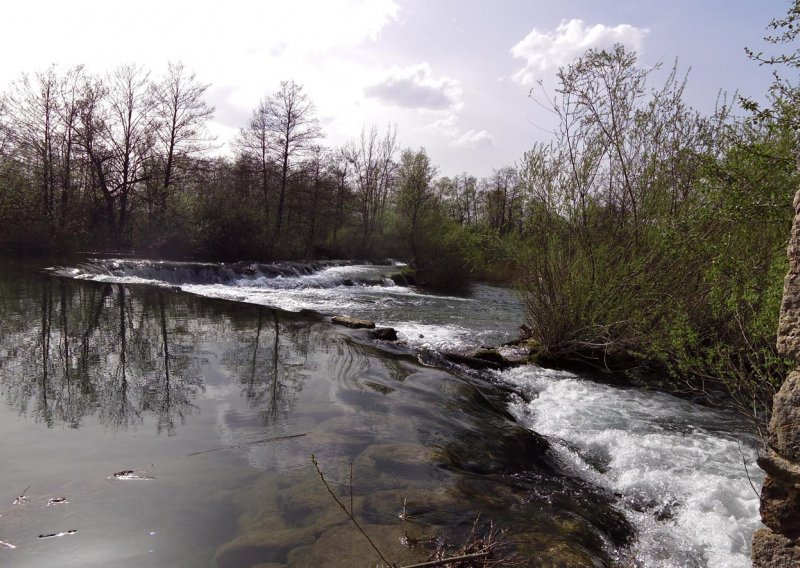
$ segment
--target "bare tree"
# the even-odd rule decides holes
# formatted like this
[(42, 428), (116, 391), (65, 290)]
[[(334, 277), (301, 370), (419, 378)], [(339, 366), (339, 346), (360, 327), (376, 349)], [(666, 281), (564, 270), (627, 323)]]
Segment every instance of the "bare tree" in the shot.
[(269, 189), (270, 155), (271, 146), (267, 103), (262, 99), (257, 108), (253, 110), (247, 126), (241, 129), (236, 143), (242, 153), (247, 157), (255, 161), (258, 165), (263, 203), (264, 222), (267, 227), (269, 223)]
[(396, 166), (393, 159), (397, 143), (396, 127), (389, 127), (382, 139), (379, 136), (377, 127), (373, 125), (368, 132), (363, 128), (358, 142), (351, 141), (346, 150), (348, 161), (351, 166), (354, 189), (361, 219), (362, 245), (368, 245), (383, 217), (391, 183)]
[(57, 109), (58, 87), (58, 80), (55, 68), (51, 66), (45, 71), (32, 76), (26, 74), (13, 84), (10, 91), (6, 96), (10, 121), (8, 130), (14, 146), (16, 158), (26, 165), (35, 178), (39, 194), (38, 198), (46, 223), (51, 227), (55, 212), (55, 203), (57, 156), (57, 132), (59, 121)]
[(102, 199), (105, 207), (105, 223), (110, 232), (116, 233), (116, 206), (117, 192), (110, 180), (110, 166), (114, 153), (103, 137), (109, 117), (105, 102), (109, 89), (99, 77), (85, 76), (80, 87), (80, 103), (78, 109), (76, 139), (83, 156), (83, 172), (85, 183), (90, 189), (96, 207)]
[(59, 102), (57, 109), (62, 127), (59, 132), (60, 170), (60, 214), (58, 222), (59, 232), (63, 232), (67, 222), (68, 213), (74, 189), (73, 168), (78, 146), (77, 138), (79, 119), (82, 103), (82, 88), (85, 81), (85, 73), (82, 65), (69, 70), (59, 81)]
[(132, 199), (136, 190), (147, 178), (146, 161), (151, 157), (155, 142), (155, 129), (154, 104), (149, 83), (149, 74), (140, 67), (132, 65), (123, 65), (110, 74), (108, 99), (109, 111), (109, 120), (105, 125), (103, 135), (107, 144), (113, 151), (113, 164), (110, 171), (113, 181), (113, 190), (119, 197), (118, 208), (117, 237), (125, 237)]
[(205, 129), (205, 122), (213, 116), (214, 108), (207, 105), (203, 98), (209, 85), (198, 82), (194, 73), (187, 72), (182, 63), (170, 62), (166, 74), (161, 81), (153, 85), (153, 92), (155, 119), (158, 123), (157, 136), (158, 151), (162, 162), (162, 180), (159, 205), (163, 216), (167, 206), (167, 199), (173, 186), (178, 180), (180, 168), (187, 166), (188, 159), (202, 153), (207, 147), (210, 139)]
[(293, 81), (283, 81), (277, 91), (262, 103), (266, 108), (267, 127), (272, 143), (272, 148), (280, 173), (280, 185), (276, 218), (276, 234), (280, 233), (284, 212), (287, 183), (297, 158), (306, 153), (316, 140), (322, 136), (318, 121), (314, 115), (315, 107), (301, 86)]
[(65, 225), (73, 186), (73, 175), (72, 166), (76, 148), (75, 137), (80, 95), (80, 84), (84, 75), (82, 67), (75, 67), (60, 75), (53, 65), (46, 70), (32, 76), (24, 75), (12, 85), (1, 104), (5, 109), (0, 144), (3, 155), (12, 156), (28, 170), (37, 192), (36, 216), (46, 227), (51, 236), (62, 233)]

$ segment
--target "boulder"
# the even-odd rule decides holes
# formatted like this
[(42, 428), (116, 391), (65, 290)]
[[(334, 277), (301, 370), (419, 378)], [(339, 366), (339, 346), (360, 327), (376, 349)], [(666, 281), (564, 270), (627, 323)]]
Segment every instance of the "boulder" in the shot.
[[(753, 536), (751, 555), (754, 568), (780, 568), (800, 565), (800, 459), (800, 369), (795, 369), (786, 379), (773, 399), (773, 411), (769, 429), (767, 455), (759, 457), (759, 464), (767, 473), (762, 487), (760, 512), (765, 528), (759, 529)], [(787, 250), (789, 270), (784, 282), (784, 288), (777, 335), (777, 351), (782, 356), (800, 362), (800, 190), (794, 197), (795, 214)]]
[(800, 537), (800, 487), (793, 483), (788, 483), (783, 479), (767, 474), (762, 487), (761, 494), (760, 511), (763, 523), (774, 532), (779, 533), (791, 538)]
[(387, 341), (398, 341), (397, 331), (393, 328), (376, 328), (372, 333), (373, 339)]

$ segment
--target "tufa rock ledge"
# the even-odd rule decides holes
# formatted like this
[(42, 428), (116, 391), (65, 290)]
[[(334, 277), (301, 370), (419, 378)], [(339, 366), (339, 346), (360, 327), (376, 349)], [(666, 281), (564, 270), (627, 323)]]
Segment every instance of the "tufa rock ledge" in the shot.
[[(767, 453), (759, 458), (759, 464), (767, 474), (762, 488), (760, 511), (765, 528), (757, 530), (753, 536), (751, 554), (754, 568), (787, 568), (800, 566), (800, 368), (790, 373), (773, 400), (773, 411), (769, 428)], [(784, 282), (784, 290), (778, 327), (777, 346), (780, 355), (800, 362), (800, 190), (795, 195), (793, 204), (795, 212), (787, 251), (789, 270)]]

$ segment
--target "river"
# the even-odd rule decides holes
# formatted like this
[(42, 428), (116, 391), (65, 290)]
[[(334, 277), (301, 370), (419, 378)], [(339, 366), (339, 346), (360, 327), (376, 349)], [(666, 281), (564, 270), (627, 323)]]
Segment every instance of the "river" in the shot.
[[(374, 566), (379, 558), (328, 492), (310, 457), (313, 453), (327, 483), (388, 558), (399, 565), (422, 561), (465, 540), (474, 527), (487, 531), (490, 522), (506, 531), (505, 553), (539, 566), (749, 566), (749, 538), (759, 525), (757, 493), (762, 474), (754, 465), (757, 444), (738, 417), (661, 393), (602, 384), (593, 378), (531, 366), (482, 373), (440, 365), (436, 351), (462, 351), (512, 340), (524, 318), (520, 304), (509, 290), (477, 284), (469, 297), (438, 295), (394, 282), (398, 266), (327, 262), (266, 265), (156, 262), (130, 259), (88, 259), (49, 268), (0, 263), (0, 421), (4, 457), (0, 466), (0, 563), (4, 566)], [(367, 332), (333, 327), (327, 317), (336, 313), (364, 317), (398, 330), (400, 345), (372, 340)]]

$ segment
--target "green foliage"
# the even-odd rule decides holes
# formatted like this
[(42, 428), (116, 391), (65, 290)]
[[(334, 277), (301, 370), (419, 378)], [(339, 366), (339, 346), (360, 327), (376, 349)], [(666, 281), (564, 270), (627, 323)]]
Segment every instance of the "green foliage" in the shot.
[(768, 415), (772, 393), (785, 375), (788, 363), (775, 354), (776, 325), (786, 264), (785, 245), (793, 213), (790, 205), (797, 183), (794, 134), (785, 121), (730, 122), (726, 108), (709, 118), (700, 117), (681, 103), (683, 83), (674, 82), (674, 72), (663, 87), (651, 91), (645, 83), (649, 72), (636, 69), (634, 59), (618, 47), (614, 52), (591, 52), (561, 73), (560, 101), (556, 109), (563, 122), (555, 147), (541, 148), (526, 156), (527, 183), (537, 191), (536, 225), (528, 238), (529, 246), (520, 254), (528, 272), (519, 285), (535, 339), (544, 357), (579, 360), (601, 367), (635, 369), (643, 366), (666, 371), (675, 388), (710, 391), (726, 388), (735, 406), (760, 422)]
[(471, 279), (471, 275), (466, 258), (467, 248), (467, 243), (464, 239), (464, 230), (456, 224), (447, 221), (442, 215), (435, 212), (426, 217), (427, 224), (421, 228), (417, 241), (416, 254), (414, 266), (416, 270), (416, 280), (418, 284), (442, 291), (460, 292), (467, 289)]

